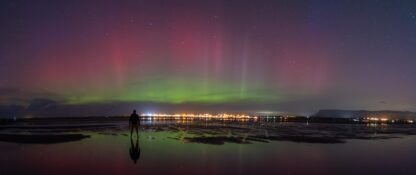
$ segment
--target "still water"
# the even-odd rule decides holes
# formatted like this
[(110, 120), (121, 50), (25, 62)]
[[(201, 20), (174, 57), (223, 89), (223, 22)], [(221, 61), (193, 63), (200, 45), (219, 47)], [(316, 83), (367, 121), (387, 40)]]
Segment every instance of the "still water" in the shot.
[(22, 123), (0, 126), (0, 174), (66, 174), (70, 175), (79, 174), (416, 174), (416, 139), (415, 135), (416, 129), (411, 125), (352, 125), (330, 124), (282, 123), (222, 122), (201, 121), (197, 122), (170, 121), (158, 122), (143, 122), (139, 134), (131, 136), (126, 123), (118, 121), (82, 122), (61, 122)]

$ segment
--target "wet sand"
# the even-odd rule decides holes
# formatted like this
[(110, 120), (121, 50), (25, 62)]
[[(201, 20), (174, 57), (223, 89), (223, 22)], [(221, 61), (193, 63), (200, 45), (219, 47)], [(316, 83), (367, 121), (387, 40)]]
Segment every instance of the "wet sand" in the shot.
[[(159, 132), (163, 131), (180, 133), (184, 132), (188, 133), (186, 137), (181, 138), (175, 137), (171, 137), (171, 139), (181, 139), (190, 142), (218, 145), (226, 143), (249, 144), (253, 142), (287, 141), (305, 143), (312, 143), (331, 144), (344, 143), (348, 140), (354, 139), (367, 140), (378, 140), (400, 138), (409, 135), (416, 135), (416, 127), (412, 125), (376, 125), (354, 124), (321, 124), (317, 123), (309, 124), (302, 123), (262, 122), (215, 121), (181, 121), (170, 120), (166, 121), (142, 121), (141, 131)], [(68, 141), (73, 141), (90, 137), (87, 132), (111, 135), (117, 135), (119, 132), (128, 130), (127, 118), (88, 118), (52, 119), (38, 119), (26, 120), (0, 125), (0, 141), (8, 142), (27, 143), (58, 143)]]
[(26, 144), (51, 144), (67, 142), (76, 141), (90, 137), (88, 135), (78, 134), (63, 134), (45, 135), (25, 134), (0, 134), (0, 141), (5, 142), (23, 143)]

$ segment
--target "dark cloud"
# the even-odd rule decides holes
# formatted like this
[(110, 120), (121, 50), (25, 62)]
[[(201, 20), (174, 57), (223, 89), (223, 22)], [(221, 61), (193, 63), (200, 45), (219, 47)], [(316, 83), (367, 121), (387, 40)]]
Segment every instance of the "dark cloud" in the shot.
[[(0, 110), (0, 117), (22, 117), (26, 116), (37, 117), (61, 117), (84, 116), (110, 116), (129, 115), (133, 109), (139, 110), (139, 113), (157, 113), (161, 112), (168, 113), (217, 113), (232, 112), (236, 113), (253, 111), (257, 106), (253, 103), (227, 103), (217, 104), (195, 103), (172, 104), (168, 103), (140, 102), (122, 102), (87, 104), (80, 104), (76, 105), (72, 104), (65, 104), (51, 99), (43, 98), (36, 98), (31, 100), (29, 104), (25, 106), (12, 105), (10, 106), (3, 106)], [(245, 109), (244, 111), (240, 109)]]
[(41, 99), (33, 99), (30, 104), (27, 108), (27, 110), (31, 111), (32, 110), (50, 110), (56, 108), (58, 104), (59, 103), (53, 100), (44, 98), (39, 98)]
[(32, 100), (37, 99), (59, 99), (59, 97), (53, 93), (42, 91), (36, 91), (19, 88), (11, 87), (0, 87), (0, 105), (10, 105), (14, 104), (21, 105), (28, 105), (32, 103)]
[(3, 105), (5, 106), (0, 106), (0, 118), (6, 118), (19, 117), (23, 115), (24, 113), (25, 108), (24, 106), (16, 105)]
[(0, 118), (22, 117), (28, 116), (33, 117), (40, 117), (61, 116), (65, 116), (64, 114), (65, 110), (62, 109), (68, 108), (65, 106), (67, 105), (63, 105), (58, 102), (51, 99), (43, 98), (35, 98), (31, 100), (30, 100), (27, 105), (16, 105), (18, 104), (4, 105), (0, 106)]

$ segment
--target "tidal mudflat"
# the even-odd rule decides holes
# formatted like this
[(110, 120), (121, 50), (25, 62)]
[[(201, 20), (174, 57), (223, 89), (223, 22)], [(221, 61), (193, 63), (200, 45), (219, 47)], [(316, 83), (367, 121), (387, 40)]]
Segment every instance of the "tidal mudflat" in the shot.
[(358, 174), (415, 174), (416, 153), (414, 149), (416, 145), (416, 129), (414, 125), (390, 125), (336, 124), (269, 122), (209, 121), (188, 121), (180, 120), (158, 121), (143, 121), (138, 135), (130, 136), (127, 121), (110, 119), (104, 120), (49, 120), (45, 119), (40, 122), (14, 122), (0, 125), (0, 168), (0, 174), (72, 174), (76, 173), (107, 174)]

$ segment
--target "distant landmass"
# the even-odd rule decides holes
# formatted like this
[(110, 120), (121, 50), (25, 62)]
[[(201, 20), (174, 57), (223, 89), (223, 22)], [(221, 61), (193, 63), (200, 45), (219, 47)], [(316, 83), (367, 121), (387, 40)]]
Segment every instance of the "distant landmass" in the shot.
[(400, 119), (415, 119), (416, 117), (416, 112), (402, 111), (393, 111), (387, 110), (377, 111), (357, 110), (341, 110), (332, 109), (328, 110), (319, 110), (315, 115), (314, 113), (313, 117), (323, 117), (344, 118), (363, 118), (372, 117), (381, 118)]

